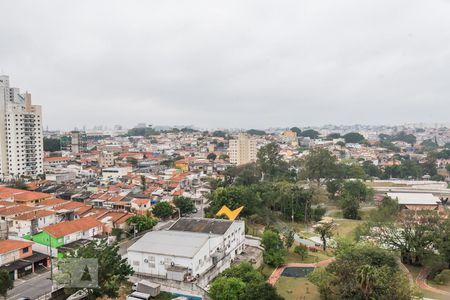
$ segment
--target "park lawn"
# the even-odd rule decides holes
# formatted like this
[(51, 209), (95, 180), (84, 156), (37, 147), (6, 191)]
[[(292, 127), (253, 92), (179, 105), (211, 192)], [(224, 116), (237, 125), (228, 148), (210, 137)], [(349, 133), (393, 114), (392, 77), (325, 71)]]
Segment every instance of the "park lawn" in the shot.
[(315, 252), (309, 251), (307, 255), (303, 258), (299, 255), (297, 253), (293, 252), (294, 246), (288, 253), (286, 259), (286, 263), (314, 263), (328, 259), (330, 256), (323, 252)]
[(339, 220), (335, 221), (336, 226), (334, 230), (334, 232), (336, 237), (345, 237), (353, 239), (355, 238), (354, 234), (357, 227), (363, 223), (363, 221), (361, 220), (354, 220), (343, 219)]
[(248, 222), (247, 221), (245, 225), (247, 229), (247, 234), (250, 235), (258, 237), (262, 237), (265, 227), (264, 225), (255, 224), (251, 224)]
[(408, 185), (404, 184), (391, 182), (380, 182), (366, 181), (366, 185), (370, 187), (405, 187)]
[(320, 295), (316, 286), (314, 285), (305, 278), (293, 278), (281, 276), (275, 285), (278, 293), (287, 300), (295, 300), (299, 299), (312, 300), (320, 300)]

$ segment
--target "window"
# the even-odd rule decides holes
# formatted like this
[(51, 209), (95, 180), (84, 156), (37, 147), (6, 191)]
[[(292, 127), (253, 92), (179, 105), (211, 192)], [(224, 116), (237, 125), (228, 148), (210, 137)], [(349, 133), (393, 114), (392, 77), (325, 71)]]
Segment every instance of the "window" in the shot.
[(25, 247), (24, 249), (23, 247), (23, 253), (28, 253), (29, 251), (29, 247)]

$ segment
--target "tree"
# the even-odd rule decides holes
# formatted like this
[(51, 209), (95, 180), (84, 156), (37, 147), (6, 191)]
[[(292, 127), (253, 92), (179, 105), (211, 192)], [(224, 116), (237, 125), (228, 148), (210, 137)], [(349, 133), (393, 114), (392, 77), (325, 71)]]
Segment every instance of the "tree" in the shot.
[(301, 132), (300, 128), (296, 127), (292, 127), (291, 129), (290, 127), (290, 131), (292, 131), (296, 133), (298, 137), (299, 135), (300, 137), (302, 130)]
[(158, 202), (153, 206), (152, 213), (157, 217), (163, 219), (165, 219), (171, 216), (173, 212), (172, 206), (167, 202)]
[(234, 277), (237, 278), (241, 279), (244, 283), (251, 283), (264, 282), (264, 276), (255, 269), (250, 263), (246, 262), (243, 262), (239, 264), (227, 269), (220, 274), (220, 276), (230, 278)]
[(13, 288), (14, 284), (14, 283), (13, 279), (9, 276), (9, 272), (5, 269), (0, 269), (0, 295), (4, 297), (6, 300), (7, 296), (7, 291)]
[(441, 219), (436, 211), (429, 211), (423, 210), (421, 211), (404, 211), (395, 222), (387, 222), (380, 224), (373, 224), (373, 236), (383, 245), (389, 248), (401, 252), (402, 262), (413, 265), (421, 265), (425, 256), (433, 251), (433, 246), (438, 240), (441, 224)]
[(284, 263), (285, 259), (285, 252), (283, 247), (283, 243), (277, 233), (273, 231), (269, 230), (265, 230), (262, 238), (261, 243), (265, 250), (264, 249), (263, 259), (265, 263), (271, 266), (276, 267)]
[(133, 270), (130, 265), (129, 266), (126, 259), (122, 258), (118, 251), (119, 251), (119, 247), (117, 244), (109, 245), (105, 238), (101, 240), (95, 240), (85, 246), (72, 251), (67, 254), (67, 258), (76, 258), (97, 259), (98, 265), (98, 288), (88, 289), (89, 294), (96, 298), (98, 298), (106, 296), (110, 298), (117, 298), (120, 287), (127, 282), (129, 276), (133, 275)]
[(213, 137), (221, 137), (225, 138), (227, 134), (225, 133), (227, 132), (222, 131), (218, 130), (220, 131), (214, 131), (212, 134)]
[(228, 167), (223, 173), (224, 180), (224, 184), (227, 186), (234, 184), (235, 185), (250, 185), (259, 182), (261, 178), (261, 172), (256, 164), (257, 163), (249, 163), (244, 165)]
[(180, 209), (180, 214), (182, 215), (189, 214), (194, 212), (196, 208), (194, 203), (192, 199), (188, 197), (180, 196), (176, 197), (175, 197), (173, 201), (176, 207)]
[(328, 140), (338, 139), (342, 137), (341, 136), (339, 133), (330, 133), (332, 134), (328, 134), (326, 138)]
[(213, 161), (217, 158), (217, 155), (214, 153), (210, 153), (207, 155), (207, 159)]
[(288, 229), (285, 233), (285, 241), (284, 239), (285, 247), (288, 249), (290, 249), (294, 243), (295, 240), (294, 235), (295, 237), (295, 233), (292, 229)]
[(355, 220), (360, 219), (359, 212), (360, 203), (359, 199), (347, 194), (348, 195), (344, 195), (341, 199), (341, 206), (343, 213), (343, 217), (347, 219), (353, 219)]
[(318, 139), (319, 137), (319, 132), (312, 129), (309, 129), (305, 130), (301, 132), (300, 132), (299, 136), (304, 137), (308, 137), (312, 139)]
[(326, 251), (327, 243), (327, 239), (331, 238), (333, 234), (334, 224), (332, 223), (319, 223), (321, 224), (317, 224), (314, 228), (314, 231), (318, 234), (319, 234), (322, 241), (323, 246), (323, 250)]
[(295, 246), (294, 251), (296, 254), (300, 255), (303, 260), (308, 254), (308, 249), (306, 245), (302, 244)]
[(241, 279), (233, 277), (232, 278), (220, 277), (213, 281), (211, 285), (209, 292), (210, 297), (214, 300), (239, 300), (242, 294), (244, 293), (246, 285)]
[(266, 135), (266, 132), (262, 130), (252, 129), (249, 130), (248, 129), (246, 133), (250, 135), (254, 135), (261, 136)]
[(336, 157), (331, 154), (328, 150), (319, 148), (317, 149), (312, 149), (306, 157), (304, 161), (303, 166), (302, 172), (304, 177), (308, 179), (317, 181), (317, 184), (320, 185), (320, 179), (329, 179), (333, 177), (335, 173), (336, 167)]
[[(228, 299), (251, 300), (283, 300), (276, 292), (276, 289), (272, 286), (266, 283), (263, 275), (259, 272), (248, 262), (244, 262), (227, 269), (222, 273), (211, 283), (210, 295), (212, 299)], [(233, 287), (237, 287), (237, 291), (233, 291), (227, 295), (226, 292)]]
[(131, 157), (127, 157), (126, 159), (127, 163), (131, 164), (134, 167), (136, 167), (138, 163), (138, 160), (136, 158), (129, 156)]
[(152, 229), (157, 223), (157, 220), (154, 219), (150, 217), (143, 215), (135, 215), (127, 219), (126, 223), (129, 225), (131, 230), (136, 230), (136, 234), (137, 233), (145, 231)]
[(280, 154), (280, 148), (277, 144), (272, 142), (260, 148), (257, 154), (257, 164), (261, 170), (263, 175), (263, 178), (269, 180), (273, 180), (282, 176), (287, 170), (287, 164), (283, 160)]
[(44, 151), (49, 152), (61, 151), (61, 143), (60, 139), (56, 138), (45, 138), (44, 136), (43, 143)]
[(284, 298), (279, 295), (276, 290), (273, 286), (265, 282), (258, 282), (260, 283), (255, 283), (247, 284), (247, 285), (244, 291), (241, 295), (239, 300), (284, 300)]
[(326, 299), (411, 299), (411, 290), (406, 276), (399, 269), (395, 257), (391, 253), (372, 244), (359, 243), (355, 244), (347, 245), (345, 249), (339, 249), (339, 243), (336, 255), (336, 261), (331, 264), (324, 269), (317, 269), (307, 276), (311, 281), (318, 286), (321, 296)]
[(140, 178), (141, 180), (141, 185), (142, 191), (145, 191), (147, 187), (146, 186), (146, 177), (143, 175), (142, 174)]
[(345, 134), (343, 137), (346, 143), (356, 143), (360, 144), (365, 142), (365, 138), (359, 133), (355, 132), (352, 132)]

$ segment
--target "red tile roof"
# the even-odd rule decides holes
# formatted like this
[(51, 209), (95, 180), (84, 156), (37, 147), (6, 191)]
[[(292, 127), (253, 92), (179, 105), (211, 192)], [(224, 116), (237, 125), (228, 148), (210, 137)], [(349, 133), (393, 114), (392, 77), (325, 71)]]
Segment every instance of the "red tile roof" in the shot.
[(0, 254), (5, 254), (12, 251), (22, 249), (26, 247), (32, 246), (33, 244), (32, 242), (28, 242), (15, 240), (1, 240), (0, 243)]
[(17, 215), (29, 212), (35, 210), (36, 210), (36, 208), (24, 205), (15, 205), (17, 206), (9, 207), (8, 207), (0, 209), (0, 215), (6, 216)]
[(12, 198), (17, 202), (24, 202), (43, 199), (48, 198), (54, 197), (50, 194), (43, 193), (17, 189), (5, 187), (0, 187), (0, 199), (3, 198)]
[(54, 211), (46, 210), (36, 210), (38, 211), (34, 211), (19, 215), (14, 218), (16, 220), (31, 220), (36, 218), (40, 218), (52, 215), (56, 214), (55, 213)]
[(92, 217), (88, 217), (79, 219), (76, 220), (63, 222), (53, 225), (47, 226), (42, 229), (52, 236), (56, 238), (62, 237), (70, 234), (82, 231), (86, 231), (92, 228), (101, 227), (102, 223), (97, 220), (96, 218)]

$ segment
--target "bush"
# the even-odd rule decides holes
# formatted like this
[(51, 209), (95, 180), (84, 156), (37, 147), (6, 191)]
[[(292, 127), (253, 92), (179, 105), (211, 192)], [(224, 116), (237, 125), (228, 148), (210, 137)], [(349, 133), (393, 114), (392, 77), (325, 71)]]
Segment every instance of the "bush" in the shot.
[(435, 276), (434, 280), (437, 284), (444, 285), (450, 282), (450, 269), (444, 269), (446, 270), (442, 270), (439, 274)]
[(297, 246), (295, 246), (294, 251), (294, 252), (302, 257), (303, 260), (308, 254), (308, 249), (306, 245), (301, 244)]
[(311, 213), (312, 217), (312, 219), (316, 222), (320, 221), (325, 214), (326, 212), (326, 208), (321, 206), (317, 206), (319, 207), (314, 208)]

